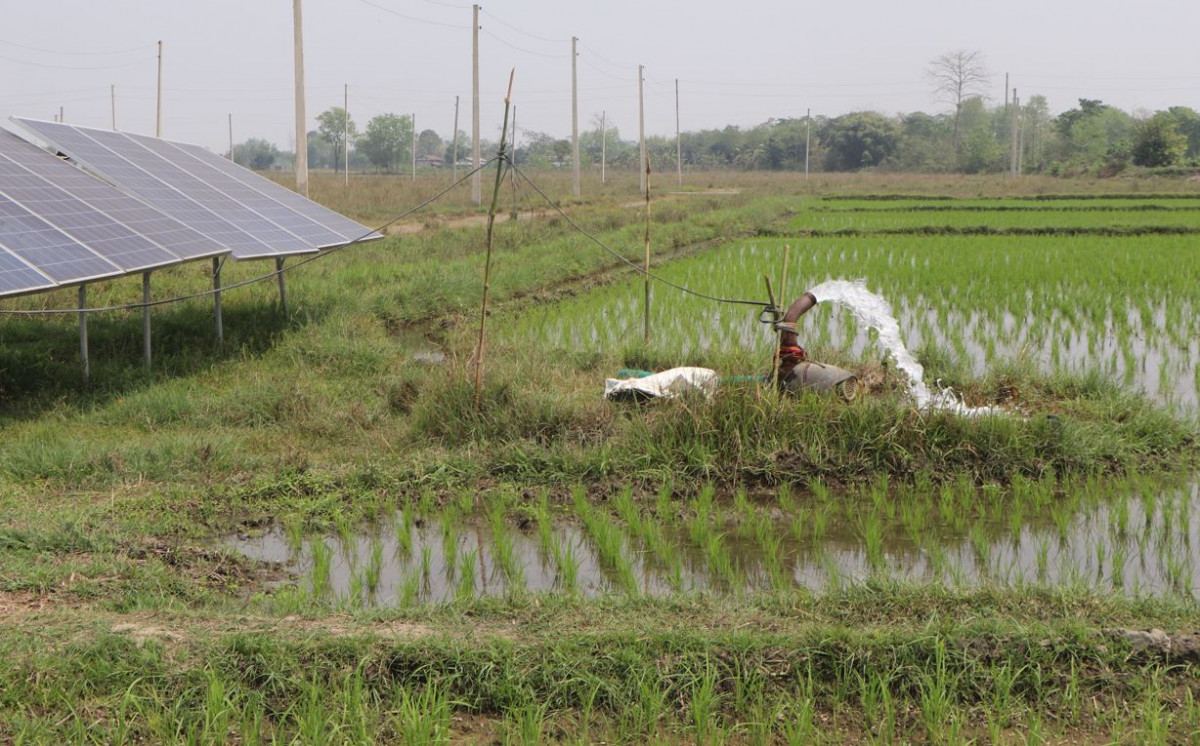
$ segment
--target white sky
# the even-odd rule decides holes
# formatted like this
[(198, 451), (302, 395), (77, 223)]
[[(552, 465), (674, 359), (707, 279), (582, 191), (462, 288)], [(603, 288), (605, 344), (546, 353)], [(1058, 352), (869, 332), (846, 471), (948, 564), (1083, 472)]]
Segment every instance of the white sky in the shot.
[[(609, 0), (603, 3), (566, 0), (494, 0), (481, 6), (482, 136), (497, 138), (509, 69), (516, 68), (514, 93), (518, 128), (567, 138), (570, 132), (570, 36), (580, 37), (578, 74), (580, 129), (586, 131), (604, 110), (626, 140), (637, 137), (637, 64), (646, 66), (646, 129), (650, 135), (675, 133), (675, 79), (679, 79), (681, 128), (688, 131), (733, 125), (749, 127), (773, 117), (840, 114), (868, 108), (888, 113), (945, 108), (934, 100), (923, 72), (931, 59), (952, 49), (981, 50), (993, 74), (990, 97), (1002, 101), (1005, 71), (1024, 100), (1036, 92), (1047, 96), (1053, 114), (1072, 107), (1079, 97), (1096, 98), (1133, 112), (1184, 104), (1200, 110), (1200, 45), (1188, 37), (1200, 26), (1200, 2), (1185, 0), (1034, 0), (982, 3), (971, 0), (861, 0), (857, 2)], [(236, 142), (260, 136), (290, 150), (293, 140), (292, 0), (5, 0), (0, 14), (0, 115), (52, 119), (62, 105), (68, 123), (110, 127), (110, 85), (115, 85), (118, 128), (153, 135), (155, 122), (156, 40), (164, 40), (164, 137), (226, 149), (230, 113)], [(360, 128), (379, 112), (415, 113), (418, 128), (451, 135), (456, 94), (461, 102), (459, 129), (471, 132), (471, 4), (457, 0), (303, 0), (309, 123), (324, 108), (342, 105), (344, 83), (350, 84), (350, 112)]]

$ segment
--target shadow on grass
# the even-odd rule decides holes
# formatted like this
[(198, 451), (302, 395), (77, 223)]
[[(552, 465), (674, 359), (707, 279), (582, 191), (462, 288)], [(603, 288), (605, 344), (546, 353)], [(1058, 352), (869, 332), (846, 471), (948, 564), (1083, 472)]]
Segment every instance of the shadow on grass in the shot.
[(324, 315), (324, 309), (306, 307), (303, 313), (282, 314), (277, 304), (269, 302), (227, 304), (223, 309), (224, 344), (217, 344), (212, 308), (189, 304), (170, 308), (155, 308), (152, 313), (152, 369), (144, 367), (141, 312), (121, 315), (92, 314), (88, 321), (90, 380), (83, 380), (77, 317), (40, 318), (26, 317), (0, 318), (0, 421), (34, 419), (53, 408), (88, 409), (163, 380), (193, 375), (225, 360), (257, 356), (272, 348), (287, 330), (314, 322)]

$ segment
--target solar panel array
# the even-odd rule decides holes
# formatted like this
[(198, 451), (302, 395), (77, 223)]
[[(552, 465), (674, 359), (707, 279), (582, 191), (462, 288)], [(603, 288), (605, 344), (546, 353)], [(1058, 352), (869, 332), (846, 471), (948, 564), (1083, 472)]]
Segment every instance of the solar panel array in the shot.
[(359, 239), (371, 240), (383, 237), (248, 170), (193, 145), (180, 144), (160, 139), (49, 122), (19, 119), (16, 120), (85, 168), (132, 195), (229, 248), (235, 259), (277, 257), (314, 252)]
[(76, 166), (10, 132), (0, 130), (0, 298), (36, 292), (165, 267), (186, 261), (227, 254), (244, 259), (306, 254), (360, 240), (375, 240), (382, 236), (275, 183), (194, 145), (56, 123), (17, 119), (21, 124), (66, 155)]

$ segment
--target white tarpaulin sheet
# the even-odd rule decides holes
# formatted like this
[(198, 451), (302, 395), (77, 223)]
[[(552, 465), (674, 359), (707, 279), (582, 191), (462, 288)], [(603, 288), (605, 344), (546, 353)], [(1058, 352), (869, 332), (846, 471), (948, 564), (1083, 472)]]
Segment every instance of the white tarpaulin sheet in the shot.
[(718, 374), (711, 369), (696, 367), (681, 367), (664, 371), (644, 377), (623, 380), (613, 379), (605, 379), (605, 399), (626, 399), (671, 398), (691, 392), (699, 392), (706, 396), (711, 396), (718, 384)]

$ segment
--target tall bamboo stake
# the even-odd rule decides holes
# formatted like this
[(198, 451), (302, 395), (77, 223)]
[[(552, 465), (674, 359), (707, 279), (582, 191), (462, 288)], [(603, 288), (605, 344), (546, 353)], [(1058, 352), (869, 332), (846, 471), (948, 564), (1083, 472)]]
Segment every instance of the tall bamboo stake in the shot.
[(644, 164), (645, 202), (644, 260), (644, 344), (648, 345), (650, 340), (650, 306), (651, 298), (650, 275), (650, 185), (650, 161), (647, 156)]
[(505, 100), (505, 110), (497, 162), (497, 168), (492, 199), (488, 214), (486, 237), (486, 252), (479, 334), (475, 357), (475, 401), (477, 408), (481, 400), (485, 345), (485, 333), (493, 242), (493, 231), (502, 181), (513, 80), (515, 73), (515, 67), (510, 73), (510, 78)]

